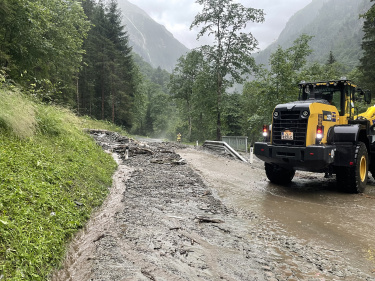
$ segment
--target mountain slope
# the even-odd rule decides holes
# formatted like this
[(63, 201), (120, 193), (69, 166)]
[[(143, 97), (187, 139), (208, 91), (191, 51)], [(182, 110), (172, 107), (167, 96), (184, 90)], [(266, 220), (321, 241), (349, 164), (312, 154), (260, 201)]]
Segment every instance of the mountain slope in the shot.
[(359, 15), (367, 11), (371, 5), (370, 0), (313, 0), (309, 5), (295, 14), (289, 21), (277, 40), (263, 51), (256, 56), (257, 63), (267, 64), (270, 55), (279, 45), (284, 48), (290, 47), (295, 39), (303, 33), (314, 36), (310, 44), (311, 48), (314, 50), (313, 54), (309, 57), (309, 61), (317, 61), (324, 64), (328, 59), (331, 50), (337, 61), (346, 66), (349, 70), (356, 66), (362, 53), (361, 48), (363, 20), (359, 18)]
[(151, 64), (154, 68), (160, 67), (170, 72), (173, 70), (178, 58), (190, 50), (177, 40), (173, 36), (165, 27), (157, 23), (144, 11), (135, 5), (126, 0), (120, 0), (118, 5), (122, 12), (123, 18), (123, 23), (128, 33), (130, 43), (135, 53), (139, 54), (145, 61)]

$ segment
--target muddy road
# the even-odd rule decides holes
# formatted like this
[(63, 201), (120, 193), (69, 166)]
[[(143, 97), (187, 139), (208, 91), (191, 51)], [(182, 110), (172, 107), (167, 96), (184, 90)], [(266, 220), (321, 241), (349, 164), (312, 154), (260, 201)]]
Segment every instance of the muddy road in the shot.
[[(364, 194), (350, 194), (342, 193), (336, 185), (335, 179), (325, 179), (323, 175), (301, 172), (297, 172), (292, 184), (288, 186), (280, 186), (271, 184), (266, 178), (263, 168), (263, 163), (256, 159), (253, 165), (243, 163), (235, 160), (223, 159), (212, 154), (189, 150), (178, 151), (200, 174), (216, 192), (218, 196), (226, 206), (239, 210), (244, 210), (253, 212), (272, 222), (269, 226), (269, 231), (273, 230), (278, 239), (284, 239), (284, 231), (289, 238), (295, 238), (301, 243), (315, 248), (323, 257), (326, 252), (332, 252), (336, 261), (341, 260), (351, 266), (369, 274), (374, 281), (375, 279), (375, 183), (371, 178)], [(325, 279), (349, 280), (353, 280), (346, 276), (328, 277)], [(282, 254), (282, 261), (288, 263), (290, 256)], [(276, 242), (276, 251), (280, 250)], [(304, 281), (306, 276), (300, 278)], [(362, 279), (358, 276), (358, 280)]]
[[(371, 180), (364, 195), (343, 194), (336, 188), (334, 180), (306, 173), (297, 173), (293, 184), (287, 187), (271, 185), (266, 179), (261, 161), (257, 161), (252, 165), (200, 149), (169, 143), (143, 143), (132, 142), (109, 132), (95, 132), (94, 136), (104, 149), (111, 151), (119, 166), (110, 195), (100, 210), (95, 213), (85, 228), (77, 236), (72, 243), (62, 269), (53, 273), (52, 280), (231, 280), (375, 280), (375, 184)], [(125, 159), (125, 148), (129, 148), (129, 158)]]

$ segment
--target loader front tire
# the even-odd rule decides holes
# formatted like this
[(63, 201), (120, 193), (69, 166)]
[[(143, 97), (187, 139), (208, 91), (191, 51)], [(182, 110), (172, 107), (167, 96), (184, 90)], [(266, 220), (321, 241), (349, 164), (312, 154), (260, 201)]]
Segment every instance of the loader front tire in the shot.
[(275, 184), (279, 184), (283, 185), (287, 184), (291, 182), (295, 174), (295, 170), (291, 169), (287, 169), (271, 163), (265, 163), (265, 170), (267, 178), (273, 183)]

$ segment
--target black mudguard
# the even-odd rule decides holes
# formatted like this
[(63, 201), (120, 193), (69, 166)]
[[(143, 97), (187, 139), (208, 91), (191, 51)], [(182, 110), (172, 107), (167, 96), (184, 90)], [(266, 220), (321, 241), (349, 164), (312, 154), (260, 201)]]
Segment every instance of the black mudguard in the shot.
[(360, 124), (350, 124), (348, 125), (340, 125), (332, 127), (329, 129), (327, 137), (327, 144), (332, 145), (336, 147), (335, 155), (334, 166), (344, 166), (348, 167), (352, 166), (355, 160), (355, 149), (357, 144), (360, 140), (361, 126)]
[(358, 124), (355, 124), (351, 125), (344, 125), (334, 126), (329, 129), (327, 137), (327, 144), (355, 144), (358, 142), (361, 126)]

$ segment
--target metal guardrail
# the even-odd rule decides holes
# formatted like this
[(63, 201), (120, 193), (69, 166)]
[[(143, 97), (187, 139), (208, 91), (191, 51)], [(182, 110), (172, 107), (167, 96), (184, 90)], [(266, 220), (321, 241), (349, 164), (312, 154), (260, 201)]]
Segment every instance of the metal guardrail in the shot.
[(218, 150), (224, 150), (228, 152), (233, 156), (239, 159), (244, 162), (246, 162), (248, 161), (239, 154), (230, 146), (225, 142), (221, 141), (212, 141), (206, 140), (203, 145), (205, 147)]
[(244, 136), (222, 136), (222, 138), (221, 140), (225, 142), (234, 149), (238, 151), (242, 151), (246, 153), (248, 152), (247, 145), (249, 144), (247, 143), (248, 137)]

